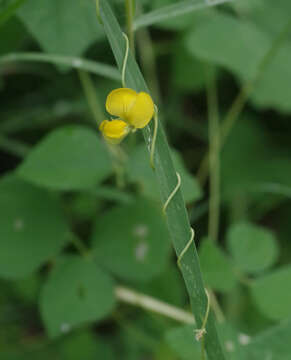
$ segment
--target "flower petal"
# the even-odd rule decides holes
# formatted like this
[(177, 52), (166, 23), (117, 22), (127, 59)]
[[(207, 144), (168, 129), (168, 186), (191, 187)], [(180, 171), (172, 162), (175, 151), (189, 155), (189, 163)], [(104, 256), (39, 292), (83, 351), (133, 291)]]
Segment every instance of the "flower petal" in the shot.
[(153, 116), (154, 112), (154, 104), (152, 99), (150, 95), (144, 92), (141, 92), (137, 94), (136, 100), (133, 104), (129, 109), (127, 113), (127, 116), (125, 120), (131, 125), (136, 128), (142, 128), (146, 126), (149, 122)]
[(136, 101), (137, 95), (136, 91), (133, 90), (128, 88), (119, 88), (110, 92), (106, 100), (106, 110), (112, 115), (117, 116), (125, 120), (126, 122), (127, 118), (127, 113), (134, 103)]
[(110, 143), (113, 144), (119, 144), (128, 133), (129, 132), (129, 128), (127, 124), (123, 121), (118, 119), (119, 120), (113, 120), (111, 121), (105, 120), (100, 124), (99, 128), (102, 133), (104, 138)]

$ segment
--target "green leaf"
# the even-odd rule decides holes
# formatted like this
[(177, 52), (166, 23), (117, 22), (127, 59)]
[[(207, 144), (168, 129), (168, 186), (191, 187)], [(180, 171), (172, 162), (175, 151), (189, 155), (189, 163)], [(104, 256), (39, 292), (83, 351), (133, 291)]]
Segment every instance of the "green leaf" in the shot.
[(290, 18), (291, 4), (289, 1), (281, 0), (277, 0), (275, 4), (273, 0), (240, 0), (232, 3), (234, 7), (236, 7), (238, 11), (244, 12), (248, 17), (252, 21), (255, 23), (262, 29), (271, 35), (275, 35), (279, 34), (282, 29), (288, 22)]
[[(139, 184), (144, 195), (155, 200), (160, 200), (160, 195), (157, 181), (149, 162), (147, 150), (145, 146), (141, 145), (134, 149), (134, 151), (130, 156), (128, 163), (128, 175), (131, 181), (137, 182)], [(185, 167), (182, 159), (178, 152), (172, 150), (172, 155), (174, 164), (181, 177), (181, 189), (186, 203), (187, 202), (196, 201), (201, 197), (202, 193), (199, 185), (197, 181), (188, 171)]]
[(186, 37), (186, 45), (188, 49), (195, 57), (224, 67), (235, 73), (245, 80), (253, 78), (256, 73), (258, 65), (262, 57), (269, 48), (270, 44), (269, 38), (253, 24), (245, 22), (230, 15), (215, 12), (210, 22), (199, 23)]
[(177, 268), (173, 267), (171, 262), (162, 273), (146, 283), (142, 282), (138, 282), (135, 286), (137, 290), (151, 296), (176, 306), (180, 306), (181, 307), (185, 305), (185, 297), (186, 295), (185, 288), (183, 284), (181, 274), (179, 273)]
[(174, 18), (188, 14), (191, 12), (212, 6), (218, 5), (227, 2), (231, 0), (213, 0), (209, 1), (201, 0), (187, 0), (185, 1), (180, 1), (174, 4), (167, 5), (140, 16), (135, 20), (134, 24), (134, 28), (137, 29), (142, 27), (151, 25), (162, 22), (166, 20), (174, 19)]
[[(274, 41), (277, 41), (275, 36), (263, 26), (259, 26), (257, 21), (252, 22), (240, 19), (228, 14), (214, 12), (210, 22), (201, 22), (186, 36), (185, 43), (189, 51), (196, 58), (210, 62), (223, 67), (234, 73), (242, 82), (255, 78), (261, 65), (261, 61), (270, 49)], [(255, 89), (251, 94), (251, 98), (255, 105), (261, 107), (274, 107), (286, 112), (291, 110), (290, 102), (287, 94), (291, 78), (287, 59), (291, 59), (291, 46), (289, 42), (280, 41), (275, 49)], [(279, 22), (280, 26), (276, 25), (276, 35), (284, 29), (288, 25), (289, 17)], [(270, 11), (270, 16), (273, 16), (274, 11)], [(286, 9), (285, 13), (289, 13)]]
[(264, 315), (269, 318), (275, 320), (280, 320), (285, 318), (291, 315), (291, 309), (290, 305), (291, 301), (291, 290), (290, 286), (291, 282), (291, 266), (286, 266), (279, 269), (261, 277), (255, 280), (252, 284), (251, 289), (251, 293), (254, 300), (257, 306)]
[[(235, 195), (239, 195), (246, 198), (246, 193), (250, 194), (254, 197), (260, 196), (265, 191), (263, 183), (270, 184), (269, 189), (276, 188), (284, 190), (284, 186), (291, 186), (291, 169), (289, 165), (289, 157), (278, 147), (275, 152), (271, 139), (268, 135), (265, 127), (257, 121), (255, 117), (246, 114), (236, 123), (222, 150), (221, 158), (222, 195), (224, 200), (228, 200), (232, 201)], [(267, 185), (266, 192), (270, 192)], [(267, 196), (264, 196), (265, 201)]]
[(229, 322), (223, 322), (218, 325), (218, 331), (224, 347), (227, 359), (230, 360), (249, 360), (249, 355), (244, 345), (249, 344), (250, 338), (247, 334), (239, 333)]
[(275, 55), (266, 69), (258, 85), (252, 94), (251, 99), (256, 106), (262, 108), (267, 108), (272, 107), (283, 112), (290, 112), (291, 110), (290, 100), (288, 94), (291, 78), (290, 69), (287, 65), (291, 59), (291, 44), (285, 44), (287, 45), (282, 45)]
[(96, 16), (95, 5), (93, 1), (67, 0), (39, 0), (37, 7), (34, 0), (27, 0), (19, 10), (18, 15), (27, 27), (31, 34), (36, 38), (40, 45), (46, 52), (60, 54), (72, 55), (76, 56), (80, 55), (95, 41), (103, 36), (102, 27), (96, 21)]
[[(0, 39), (0, 55), (5, 54), (11, 51), (15, 51), (21, 47), (26, 40), (27, 36), (27, 34), (24, 26), (23, 25), (17, 18), (13, 17), (4, 25), (6, 26), (1, 26)], [(1, 55), (0, 59), (4, 57), (2, 56)]]
[(0, 4), (0, 24), (1, 26), (7, 22), (14, 14), (17, 9), (27, 0), (10, 0), (7, 5), (3, 6), (1, 2)]
[(248, 16), (256, 13), (263, 8), (267, 7), (266, 4), (268, 0), (237, 0), (232, 2), (228, 5), (231, 7), (240, 15)]
[[(205, 64), (201, 61), (194, 57), (190, 55), (187, 49), (180, 45), (180, 42), (176, 48), (173, 65), (172, 72), (174, 87), (182, 90), (190, 92), (194, 91), (195, 92), (202, 91), (205, 86)], [(191, 66), (188, 65), (191, 64)]]
[(248, 350), (249, 354), (248, 360), (268, 359), (285, 360), (289, 360), (291, 351), (290, 335), (291, 331), (291, 320), (287, 320), (267, 330), (253, 338), (249, 345), (245, 348)]
[(91, 322), (99, 321), (108, 315), (114, 307), (115, 301), (113, 290), (113, 282), (109, 275), (100, 270), (93, 262), (74, 256), (67, 256), (58, 260), (47, 281), (42, 288), (40, 300), (40, 308), (42, 317), (49, 336), (53, 338), (69, 331), (73, 328), (79, 327), (80, 325)]
[(201, 357), (200, 343), (195, 339), (195, 327), (192, 325), (183, 326), (174, 328), (168, 331), (165, 335), (166, 340), (169, 346), (175, 351), (179, 358), (183, 360), (187, 360), (200, 359)]
[(98, 263), (105, 267), (119, 277), (132, 280), (148, 280), (159, 274), (164, 270), (169, 257), (170, 244), (168, 231), (160, 209), (156, 204), (144, 199), (139, 199), (131, 205), (117, 207), (98, 217), (96, 220), (92, 237), (94, 253)]
[(33, 186), (11, 176), (7, 176), (0, 181), (0, 207), (1, 211), (0, 224), (0, 275), (4, 277), (13, 278), (18, 278), (27, 276), (52, 257), (58, 254), (68, 240), (68, 228), (58, 201), (54, 196), (46, 191)]
[[(199, 264), (195, 243), (193, 241), (181, 260), (181, 265), (180, 269), (183, 275), (191, 302), (192, 310), (200, 327), (207, 305), (207, 299)], [(157, 132), (154, 158), (155, 170), (160, 190), (162, 201), (164, 204), (177, 186), (177, 175), (174, 167), (166, 137), (161, 122)], [(188, 216), (181, 190), (178, 189), (166, 210), (166, 218), (169, 231), (177, 256), (179, 256), (188, 243), (191, 236), (191, 230)], [(100, 0), (100, 14), (104, 25), (104, 29), (112, 49), (120, 71), (121, 71), (126, 47), (126, 43), (120, 27), (114, 15), (108, 2), (104, 0)], [(149, 92), (140, 70), (130, 51), (125, 72), (127, 86), (137, 91), (142, 91)], [(210, 314), (206, 327), (211, 341), (206, 340), (206, 347), (209, 360), (221, 360), (225, 359), (217, 334), (213, 316)], [(143, 136), (149, 149), (152, 144), (153, 122), (143, 129)]]
[(59, 347), (60, 348), (59, 352), (62, 360), (95, 360), (100, 357), (107, 360), (114, 360), (113, 348), (102, 339), (92, 332), (82, 330), (73, 333), (63, 339), (63, 340)]
[(91, 188), (109, 176), (112, 171), (112, 166), (110, 158), (105, 147), (98, 137), (96, 131), (80, 126), (67, 126), (55, 130), (42, 140), (39, 144), (35, 146), (18, 169), (19, 176), (26, 180), (45, 187), (62, 190), (69, 190)]
[[(201, 359), (201, 345), (195, 338), (195, 327), (191, 325), (187, 325), (174, 328), (168, 331), (165, 336), (168, 344), (179, 356), (179, 359), (186, 360)], [(247, 354), (245, 350), (242, 346), (240, 342), (241, 337), (238, 333), (230, 324), (226, 322), (218, 325), (218, 330), (224, 349), (226, 356), (227, 360), (248, 360)]]
[(249, 223), (240, 223), (238, 224), (232, 225), (227, 234), (227, 242), (228, 248), (233, 257), (234, 261), (241, 270), (252, 273), (264, 271), (273, 265), (276, 261), (278, 257), (278, 246), (273, 233), (266, 229)]
[(200, 264), (206, 284), (210, 287), (216, 290), (224, 292), (231, 291), (229, 290), (233, 289), (237, 282), (235, 277), (233, 265), (224, 252), (210, 239), (205, 238), (202, 242), (199, 251)]

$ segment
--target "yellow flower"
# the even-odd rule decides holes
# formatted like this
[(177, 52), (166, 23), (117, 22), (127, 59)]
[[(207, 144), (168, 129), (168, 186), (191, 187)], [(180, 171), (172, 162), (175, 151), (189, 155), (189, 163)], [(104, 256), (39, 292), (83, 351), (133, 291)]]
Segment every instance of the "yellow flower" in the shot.
[(112, 115), (119, 118), (111, 121), (105, 120), (102, 122), (99, 128), (106, 140), (112, 144), (119, 144), (127, 134), (131, 131), (145, 127), (149, 122), (153, 116), (154, 112), (154, 104), (150, 95), (144, 92), (137, 93), (136, 91), (128, 88), (119, 88), (110, 92), (106, 100), (106, 110)]
[(129, 131), (129, 126), (124, 121), (120, 120), (115, 120), (107, 121), (109, 120), (105, 120), (100, 124), (99, 128), (102, 133), (104, 137), (109, 143), (114, 144), (119, 144), (128, 133)]
[(112, 91), (108, 96), (106, 102), (106, 109), (110, 114), (118, 117), (127, 123), (135, 129), (144, 128), (149, 122), (153, 116), (154, 112), (154, 104), (152, 99), (150, 95), (144, 92), (137, 92), (131, 89), (127, 88), (120, 88)]

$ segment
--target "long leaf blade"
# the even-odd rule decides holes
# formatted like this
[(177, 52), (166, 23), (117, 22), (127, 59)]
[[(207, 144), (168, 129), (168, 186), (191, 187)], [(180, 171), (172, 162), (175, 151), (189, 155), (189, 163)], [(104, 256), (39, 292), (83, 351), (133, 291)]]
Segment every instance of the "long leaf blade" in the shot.
[(218, 5), (235, 0), (187, 0), (173, 4), (154, 10), (139, 17), (135, 20), (134, 25), (134, 29), (136, 30), (140, 28), (158, 23), (181, 16), (200, 9)]
[[(193, 242), (190, 247), (181, 260), (181, 269), (190, 298), (193, 313), (196, 319), (198, 327), (201, 327), (207, 305), (207, 301), (196, 249)], [(155, 168), (161, 194), (162, 201), (165, 202), (177, 184), (177, 177), (171, 157), (168, 144), (161, 123), (157, 135), (155, 155)], [(180, 189), (175, 195), (167, 208), (167, 221), (169, 230), (177, 256), (181, 253), (189, 241), (191, 234), (189, 221), (183, 198)], [(106, 0), (100, 1), (100, 13), (104, 25), (104, 29), (109, 41), (119, 68), (121, 71), (125, 49), (125, 42), (119, 25), (112, 11), (110, 6)], [(206, 346), (209, 360), (224, 360), (225, 358), (218, 337), (212, 313), (208, 320), (207, 325)], [(126, 71), (126, 80), (127, 86), (138, 91), (149, 91), (137, 64), (131, 54), (129, 54)], [(143, 132), (146, 143), (150, 146), (151, 142), (152, 124), (144, 129)], [(193, 335), (193, 341), (195, 341), (194, 334)]]

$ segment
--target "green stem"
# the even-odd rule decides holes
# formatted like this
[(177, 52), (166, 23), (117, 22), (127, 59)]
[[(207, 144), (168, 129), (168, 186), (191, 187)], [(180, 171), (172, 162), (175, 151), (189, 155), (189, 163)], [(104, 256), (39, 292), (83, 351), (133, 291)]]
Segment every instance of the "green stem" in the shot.
[[(195, 317), (197, 324), (200, 329), (207, 309), (207, 298), (200, 268), (198, 256), (194, 242), (191, 242), (187, 252), (185, 252), (180, 262), (180, 266), (187, 288), (191, 303), (192, 311)], [(162, 124), (160, 124), (157, 134), (155, 152), (155, 172), (158, 182), (163, 203), (164, 204), (177, 185), (177, 177)], [(191, 229), (184, 201), (179, 188), (166, 208), (166, 218), (169, 231), (177, 256), (179, 256), (188, 243), (191, 235)], [(100, 12), (103, 22), (105, 31), (116, 59), (118, 66), (121, 71), (126, 48), (121, 29), (107, 0), (100, 0)], [(208, 360), (224, 360), (225, 358), (217, 333), (213, 314), (211, 311), (206, 325), (205, 344), (208, 356)], [(144, 91), (149, 93), (148, 89), (138, 66), (130, 52), (127, 64), (127, 83), (129, 87), (137, 91)], [(153, 130), (153, 125), (151, 122), (143, 131), (144, 137), (149, 150), (151, 146)]]
[(78, 74), (89, 106), (94, 116), (94, 117), (97, 124), (98, 126), (104, 118), (104, 113), (103, 113), (101, 105), (97, 96), (95, 87), (93, 82), (89, 75), (86, 71), (82, 70), (78, 70)]
[[(221, 128), (221, 139), (220, 148), (223, 146), (233, 127), (236, 121), (241, 113), (249, 98), (254, 89), (260, 80), (265, 70), (279, 50), (287, 36), (290, 30), (291, 24), (291, 19), (290, 19), (279, 34), (274, 40), (271, 45), (268, 51), (266, 52), (258, 66), (256, 74), (254, 78), (244, 84), (241, 89), (239, 93), (232, 104), (225, 118), (222, 123)], [(200, 183), (204, 184), (207, 178), (209, 169), (209, 152), (204, 157), (199, 168), (197, 177)]]
[(225, 321), (225, 317), (222, 310), (220, 305), (215, 294), (212, 290), (208, 288), (208, 290), (207, 290), (210, 296), (211, 302), (211, 307), (213, 310), (215, 314), (216, 318), (218, 322), (218, 323), (222, 323)]
[(126, 21), (127, 33), (127, 35), (129, 40), (129, 44), (132, 54), (136, 53), (135, 52), (134, 35), (133, 23), (134, 17), (134, 1), (132, 0), (125, 0)]
[(181, 322), (187, 324), (194, 324), (195, 320), (192, 314), (188, 312), (181, 309), (159, 300), (147, 295), (140, 293), (128, 288), (121, 286), (117, 286), (115, 289), (115, 293), (118, 299), (129, 304), (140, 307), (144, 309), (158, 314), (163, 315), (176, 321)]
[(111, 187), (104, 185), (96, 188), (97, 189), (89, 190), (88, 192), (95, 197), (103, 199), (120, 203), (125, 204), (129, 204), (133, 202), (134, 200), (134, 195), (125, 192), (115, 188), (116, 187)]
[(92, 73), (109, 78), (110, 79), (120, 81), (120, 75), (117, 70), (117, 69), (109, 65), (100, 63), (85, 59), (77, 57), (58, 55), (46, 54), (35, 52), (21, 52), (19, 53), (13, 53), (6, 55), (0, 57), (0, 64), (22, 61), (27, 62), (41, 62), (54, 64), (59, 65), (66, 65), (73, 68), (85, 70)]
[(208, 65), (206, 70), (207, 72), (207, 100), (208, 108), (209, 150), (209, 157), (210, 179), (209, 185), (210, 185), (209, 211), (208, 230), (208, 235), (215, 243), (218, 239), (219, 223), (220, 193), (220, 145), (219, 122), (218, 107), (214, 68)]
[(144, 71), (146, 80), (147, 80), (150, 89), (154, 99), (155, 99), (155, 103), (161, 104), (161, 97), (160, 90), (157, 73), (155, 57), (155, 52), (149, 32), (147, 28), (141, 28), (137, 33), (137, 44), (140, 55), (140, 59), (143, 71)]
[(70, 235), (70, 240), (72, 244), (76, 249), (83, 257), (91, 259), (91, 255), (89, 250), (86, 246), (80, 239), (78, 236), (71, 232)]

